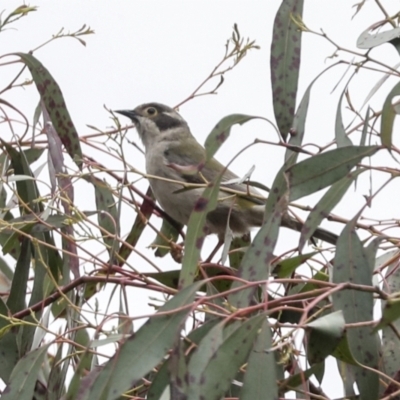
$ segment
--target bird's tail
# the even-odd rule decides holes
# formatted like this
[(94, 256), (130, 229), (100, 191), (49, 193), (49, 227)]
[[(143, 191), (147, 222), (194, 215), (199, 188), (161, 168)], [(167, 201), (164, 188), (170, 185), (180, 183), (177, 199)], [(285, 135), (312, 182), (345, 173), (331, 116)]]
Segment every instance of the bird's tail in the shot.
[[(254, 226), (261, 226), (262, 222), (264, 218), (265, 206), (256, 206), (249, 209), (248, 219), (249, 225)], [(321, 240), (331, 244), (335, 245), (338, 239), (337, 235), (329, 231), (322, 228), (317, 228), (312, 235), (313, 238)], [(282, 226), (296, 231), (301, 232), (304, 226), (304, 223), (293, 218), (286, 214), (282, 216), (281, 225)]]

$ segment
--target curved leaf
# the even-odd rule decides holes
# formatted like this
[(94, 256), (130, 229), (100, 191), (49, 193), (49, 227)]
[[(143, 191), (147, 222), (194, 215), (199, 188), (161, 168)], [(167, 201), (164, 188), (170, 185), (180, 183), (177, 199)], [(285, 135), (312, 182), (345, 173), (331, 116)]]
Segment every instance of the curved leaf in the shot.
[(289, 184), (289, 200), (293, 201), (318, 191), (334, 183), (342, 178), (356, 166), (364, 157), (371, 156), (379, 150), (379, 146), (349, 146), (335, 149), (324, 153), (318, 154), (300, 162), (288, 168), (286, 172)]
[[(267, 279), (270, 274), (271, 262), (275, 257), (273, 253), (278, 238), (279, 230), (281, 223), (282, 214), (286, 208), (286, 202), (283, 196), (281, 200), (276, 206), (274, 211), (263, 224), (257, 233), (250, 247), (245, 254), (241, 265), (238, 271), (238, 277), (247, 281), (257, 281)], [(233, 293), (228, 296), (228, 302), (236, 308), (240, 308), (248, 306), (252, 301), (254, 293), (258, 290), (256, 286), (252, 286)], [(232, 285), (232, 289), (244, 286), (245, 283), (235, 280)]]
[[(303, 141), (305, 130), (305, 126), (309, 103), (310, 99), (311, 89), (316, 80), (317, 80), (321, 74), (311, 82), (303, 96), (303, 97), (297, 109), (296, 113), (294, 117), (292, 129), (292, 134), (291, 134), (288, 142), (290, 145), (300, 147)], [(295, 161), (297, 160), (298, 152), (296, 155), (294, 152), (289, 146), (285, 153), (285, 160), (286, 162), (294, 153)]]
[(283, 0), (279, 9), (275, 17), (273, 29), (273, 38), (271, 46), (271, 55), (270, 59), (271, 79), (273, 95), (273, 103), (275, 118), (281, 134), (285, 140), (292, 126), (295, 109), (300, 65), (301, 47), (301, 38), (302, 32), (300, 28), (295, 24), (294, 19), (302, 18), (303, 8), (303, 0)]
[(338, 147), (352, 146), (353, 144), (350, 139), (347, 135), (344, 128), (341, 109), (343, 97), (347, 88), (347, 86), (344, 91), (342, 93), (339, 100), (337, 110), (335, 124), (335, 136), (336, 142)]
[(201, 250), (204, 240), (208, 233), (205, 229), (206, 218), (208, 213), (216, 208), (217, 204), (220, 185), (224, 170), (218, 176), (215, 181), (208, 184), (201, 197), (199, 197), (191, 214), (187, 228), (187, 232), (185, 240), (185, 250), (182, 264), (182, 268), (179, 280), (179, 287), (183, 288), (193, 283), (194, 282)]
[(259, 118), (259, 117), (240, 114), (233, 114), (225, 117), (220, 120), (207, 137), (204, 145), (206, 152), (206, 161), (212, 159), (222, 144), (226, 141), (230, 134), (231, 127), (236, 124), (240, 124), (241, 125), (253, 119)]
[(301, 233), (299, 244), (299, 249), (301, 250), (309, 239), (312, 237), (314, 232), (318, 227), (324, 218), (326, 218), (333, 209), (340, 201), (356, 178), (357, 178), (360, 173), (364, 172), (364, 170), (359, 169), (348, 174), (343, 178), (331, 186), (309, 214), (303, 226)]
[(399, 38), (400, 34), (400, 27), (399, 27), (386, 31), (378, 31), (374, 34), (369, 34), (371, 28), (366, 29), (364, 32), (363, 31), (357, 40), (357, 47), (361, 49), (368, 49), (373, 48), (386, 43), (391, 42)]
[[(162, 235), (158, 234), (150, 246), (156, 248), (155, 255), (157, 257), (163, 257), (171, 251), (170, 241), (171, 242), (177, 242), (180, 233), (178, 229), (167, 220), (163, 219), (162, 225), (160, 231)], [(169, 239), (170, 242), (165, 241), (164, 237)], [(182, 227), (184, 226), (180, 225), (182, 229)]]
[[(392, 322), (392, 326), (385, 326), (382, 330), (382, 359), (385, 371), (389, 376), (393, 377), (399, 369), (400, 351), (400, 340), (398, 334), (400, 327), (400, 318)], [(389, 257), (393, 260), (389, 265), (385, 274), (385, 278), (386, 289), (390, 294), (400, 293), (400, 269), (398, 268), (399, 256), (398, 250), (395, 250), (393, 253), (389, 253)], [(385, 301), (382, 301), (382, 314), (387, 307)], [(386, 263), (389, 259), (383, 261)]]
[(52, 123), (58, 134), (68, 153), (80, 169), (82, 165), (82, 153), (80, 145), (79, 137), (73, 123), (67, 108), (61, 90), (59, 86), (48, 70), (44, 67), (42, 63), (31, 54), (23, 53), (14, 53), (26, 64), (30, 71), (39, 93), (43, 101), (50, 116)]
[(86, 180), (92, 183), (95, 189), (95, 196), (96, 208), (98, 212), (98, 222), (100, 227), (109, 233), (101, 232), (102, 236), (111, 260), (115, 263), (115, 253), (118, 247), (118, 242), (116, 239), (120, 232), (120, 227), (119, 214), (113, 194), (112, 189), (106, 182), (92, 176)]
[(0, 298), (0, 316), (1, 314), (0, 323), (0, 352), (1, 356), (0, 359), (0, 378), (7, 384), (9, 381), (11, 373), (19, 358), (19, 355), (16, 335), (11, 330), (11, 326), (7, 318), (11, 312), (4, 303), (2, 298)]
[(393, 106), (392, 102), (393, 98), (400, 95), (400, 82), (395, 85), (386, 98), (383, 106), (381, 118), (381, 131), (380, 133), (382, 145), (383, 145), (390, 149), (392, 145), (392, 136), (394, 120), (396, 115), (396, 112)]
[(134, 334), (129, 337), (120, 347), (116, 354), (108, 361), (100, 373), (95, 371), (81, 381), (79, 392), (77, 396), (72, 390), (68, 394), (67, 399), (82, 400), (97, 400), (104, 397), (109, 400), (118, 399), (120, 395), (131, 387), (163, 359), (176, 340), (187, 316), (190, 311), (190, 306), (166, 315), (156, 315), (168, 311), (172, 311), (192, 303), (197, 292), (203, 283), (199, 282), (184, 289), (170, 300)]
[(5, 400), (32, 400), (37, 379), (42, 368), (42, 364), (50, 344), (46, 344), (32, 351), (19, 360), (12, 373), (10, 379), (10, 383), (8, 384), (1, 397)]
[(318, 253), (317, 251), (305, 254), (301, 254), (293, 257), (280, 260), (275, 264), (273, 264), (273, 273), (279, 278), (284, 278), (288, 277), (301, 265), (309, 259)]
[(235, 376), (239, 368), (246, 360), (257, 336), (261, 325), (266, 317), (263, 315), (259, 315), (248, 320), (242, 323), (226, 337), (223, 331), (224, 322), (220, 323), (208, 333), (200, 343), (190, 360), (188, 367), (188, 377), (190, 384), (188, 387), (187, 399), (196, 399), (219, 400), (229, 388), (231, 381)]
[(253, 400), (257, 399), (270, 400), (274, 400), (278, 398), (278, 392), (275, 355), (270, 349), (272, 345), (271, 328), (267, 319), (265, 319), (248, 360), (247, 366), (240, 395), (240, 400)]
[[(151, 202), (144, 198), (139, 211), (132, 226), (130, 231), (124, 242), (120, 247), (118, 254), (118, 262), (121, 267), (132, 252), (132, 248), (134, 248), (142, 234), (144, 229), (146, 225), (144, 219), (145, 218), (149, 219), (152, 214), (154, 206)], [(145, 195), (153, 199), (154, 199), (150, 186), (149, 186)]]
[(342, 311), (340, 310), (324, 316), (313, 321), (307, 325), (308, 338), (307, 342), (307, 358), (310, 364), (313, 365), (321, 362), (329, 355), (330, 355), (340, 342), (344, 334), (345, 328), (345, 322)]
[[(345, 226), (338, 240), (332, 277), (332, 282), (338, 284), (346, 282), (363, 285), (372, 286), (372, 273), (374, 261), (370, 259), (354, 229), (355, 218)], [(364, 369), (362, 365), (377, 369), (379, 368), (378, 342), (377, 337), (370, 326), (361, 326), (347, 330), (347, 338), (352, 355), (358, 362), (360, 366), (356, 371), (356, 382), (362, 398), (368, 400), (378, 399), (379, 375), (370, 370)], [(373, 321), (373, 293), (354, 290), (344, 290), (333, 293), (332, 298), (334, 309), (342, 310), (346, 323), (353, 323), (369, 321)]]
[(25, 295), (27, 291), (27, 285), (31, 263), (32, 254), (31, 241), (25, 237), (22, 241), (20, 255), (17, 262), (11, 287), (10, 294), (7, 301), (7, 306), (12, 314), (13, 314), (25, 308), (26, 308)]
[(147, 400), (163, 400), (163, 395), (169, 383), (170, 378), (169, 373), (169, 365), (168, 361), (165, 361), (158, 370), (155, 376), (152, 381), (147, 394)]

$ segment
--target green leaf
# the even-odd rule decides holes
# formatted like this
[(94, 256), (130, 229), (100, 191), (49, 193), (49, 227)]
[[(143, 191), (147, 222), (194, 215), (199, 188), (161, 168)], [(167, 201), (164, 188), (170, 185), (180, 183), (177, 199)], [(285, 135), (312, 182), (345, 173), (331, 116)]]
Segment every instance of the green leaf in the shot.
[[(36, 213), (43, 211), (42, 203), (37, 201), (39, 194), (33, 175), (23, 152), (15, 149), (14, 147), (0, 139), (1, 143), (2, 143), (11, 159), (11, 164), (14, 171), (14, 176), (27, 176), (33, 179), (16, 180), (18, 196), (21, 200), (20, 205), (21, 215), (32, 210)], [(31, 209), (28, 211), (27, 206)]]
[[(329, 282), (329, 276), (325, 273), (323, 271), (319, 270), (312, 276), (312, 280), (315, 281)], [(305, 293), (312, 290), (319, 289), (321, 286), (315, 283), (309, 282), (304, 285), (300, 291), (301, 293)]]
[(385, 301), (385, 305), (383, 310), (383, 314), (379, 323), (375, 328), (374, 331), (376, 331), (381, 329), (389, 324), (393, 323), (394, 322), (400, 318), (400, 298), (398, 294), (396, 294), (392, 297), (390, 297)]
[(27, 291), (27, 285), (31, 263), (32, 254), (31, 245), (31, 241), (26, 237), (22, 239), (20, 255), (18, 259), (10, 292), (7, 302), (7, 306), (12, 314), (26, 308), (25, 296)]
[[(162, 360), (177, 339), (187, 316), (191, 309), (190, 307), (183, 307), (191, 304), (197, 292), (203, 283), (199, 282), (184, 289), (170, 300), (134, 334), (129, 337), (120, 347), (116, 354), (107, 362), (101, 372), (94, 372), (81, 381), (79, 392), (77, 396), (72, 390), (68, 392), (67, 399), (72, 400), (94, 400), (105, 399), (109, 400), (118, 399), (120, 395), (133, 386), (135, 382), (139, 380)], [(172, 312), (165, 315), (158, 315), (166, 312)], [(181, 307), (181, 311), (174, 311)]]
[[(32, 147), (22, 151), (29, 165), (38, 160), (44, 152), (45, 148)], [(0, 165), (3, 166), (6, 161), (6, 159), (7, 153), (3, 153), (1, 154), (0, 155)]]
[[(163, 220), (160, 232), (163, 235), (157, 234), (157, 235), (151, 246), (156, 248), (155, 255), (157, 257), (163, 257), (171, 251), (170, 243), (165, 240), (164, 237), (169, 239), (170, 241), (175, 242), (178, 240), (180, 230), (177, 230), (175, 226), (173, 226), (168, 220), (164, 219)], [(184, 226), (180, 224), (181, 228)]]
[(0, 315), (2, 316), (0, 319), (0, 355), (1, 353), (0, 362), (0, 378), (7, 384), (9, 381), (11, 372), (16, 364), (19, 358), (17, 342), (15, 333), (11, 331), (11, 325), (7, 319), (11, 313), (5, 304), (2, 298), (0, 298)]
[(396, 114), (396, 112), (392, 104), (393, 98), (400, 95), (400, 82), (398, 82), (393, 88), (390, 92), (386, 98), (382, 109), (381, 122), (381, 130), (380, 135), (382, 144), (389, 149), (391, 149), (392, 143), (392, 136), (394, 121)]
[(49, 374), (47, 387), (46, 400), (60, 400), (65, 393), (65, 387), (64, 383), (66, 378), (67, 370), (65, 367), (64, 369), (62, 364), (63, 356), (63, 347), (65, 343), (61, 342), (57, 344), (57, 350), (56, 354), (52, 360), (52, 367)]
[[(267, 200), (264, 222), (253, 240), (252, 244), (245, 254), (241, 265), (238, 271), (238, 277), (248, 281), (257, 281), (266, 279), (270, 276), (271, 261), (275, 258), (273, 253), (277, 240), (281, 223), (282, 215), (286, 210), (287, 205), (286, 201), (287, 183), (284, 177), (283, 171), (292, 163), (295, 158), (293, 154), (280, 170), (276, 176)], [(228, 301), (233, 307), (240, 308), (248, 306), (252, 301), (254, 293), (257, 291), (257, 286), (244, 289), (228, 295)], [(245, 285), (238, 281), (234, 281), (232, 285), (232, 289)]]
[[(208, 278), (209, 277), (221, 276), (221, 280), (216, 280), (212, 283), (218, 290), (220, 292), (225, 291), (229, 289), (232, 281), (231, 279), (224, 279), (224, 276), (230, 277), (235, 275), (231, 268), (220, 266), (203, 266), (203, 269)], [(144, 273), (143, 275), (150, 278), (154, 279), (171, 288), (178, 289), (179, 277), (181, 270), (173, 270), (169, 271), (150, 273)], [(202, 274), (198, 274), (195, 279), (196, 282), (204, 278), (203, 277)], [(205, 291), (206, 285), (199, 290), (201, 291)]]
[[(345, 226), (338, 240), (332, 277), (333, 283), (338, 284), (348, 282), (372, 287), (372, 273), (374, 261), (370, 259), (354, 229), (355, 218)], [(351, 353), (360, 365), (356, 373), (356, 380), (362, 399), (378, 399), (379, 383), (379, 375), (360, 366), (364, 365), (379, 370), (378, 339), (370, 326), (360, 326), (347, 330), (347, 337)], [(333, 305), (335, 310), (342, 310), (346, 323), (353, 323), (373, 321), (373, 292), (346, 289), (332, 294)]]
[(46, 344), (32, 351), (19, 360), (12, 372), (9, 383), (4, 391), (2, 395), (2, 399), (7, 400), (32, 400), (37, 379), (42, 368), (42, 364), (50, 344)]
[(284, 278), (290, 276), (297, 268), (316, 254), (319, 252), (309, 252), (311, 253), (301, 254), (297, 256), (281, 260), (280, 260), (275, 264), (273, 264), (273, 270), (274, 274), (276, 274), (278, 278)]
[[(169, 383), (169, 364), (168, 360), (162, 364), (152, 381), (152, 383), (147, 394), (147, 400), (162, 400), (161, 396), (162, 396), (165, 390)], [(187, 343), (187, 348), (193, 344), (198, 345), (202, 339), (206, 336), (211, 329), (215, 327), (219, 320), (215, 319), (206, 323), (205, 323), (198, 328), (194, 330), (192, 330), (186, 338), (185, 343)]]
[[(33, 248), (34, 261), (35, 271), (32, 290), (28, 306), (29, 307), (42, 301), (46, 295), (44, 288), (44, 284), (47, 273), (47, 267), (49, 264), (48, 257), (49, 247), (41, 243), (46, 242), (42, 233), (35, 234), (32, 248)], [(31, 348), (36, 328), (35, 325), (37, 320), (40, 320), (42, 314), (42, 310), (38, 310), (33, 315), (31, 314), (23, 319), (31, 324), (23, 324), (19, 332), (21, 339), (20, 354), (25, 355)]]
[[(141, 236), (146, 225), (145, 219), (149, 219), (152, 214), (154, 208), (153, 204), (145, 198), (142, 203), (139, 212), (136, 217), (131, 229), (125, 241), (121, 246), (118, 255), (118, 260), (119, 266), (122, 266), (128, 258), (132, 252), (132, 248), (136, 247), (137, 242)], [(146, 194), (150, 198), (154, 199), (152, 192), (150, 187), (148, 187)]]
[(185, 242), (185, 250), (182, 264), (182, 268), (179, 281), (179, 286), (182, 288), (187, 286), (194, 282), (199, 258), (201, 250), (204, 240), (208, 233), (205, 229), (206, 218), (208, 213), (216, 208), (217, 204), (220, 185), (222, 178), (223, 170), (218, 176), (214, 182), (210, 182), (200, 197), (199, 197), (191, 214), (187, 228), (187, 232)]
[(323, 196), (309, 214), (303, 226), (299, 242), (299, 249), (301, 250), (312, 236), (315, 231), (320, 225), (324, 218), (326, 218), (336, 205), (338, 204), (358, 175), (365, 171), (364, 169), (359, 169), (351, 172), (337, 182), (334, 183)]
[(292, 166), (293, 166), (297, 158), (294, 152), (290, 157), (284, 164), (280, 169), (275, 177), (273, 184), (268, 197), (265, 210), (264, 219), (266, 218), (274, 211), (275, 207), (283, 197), (287, 196), (288, 189), (287, 180), (285, 176), (285, 171)]
[(0, 358), (0, 377), (5, 383), (9, 382), (11, 372), (19, 359), (18, 344), (17, 346), (16, 335), (11, 330), (1, 335), (0, 340), (0, 351), (2, 356)]
[(342, 178), (354, 168), (364, 157), (371, 156), (379, 150), (379, 146), (350, 146), (338, 148), (321, 154), (315, 155), (292, 166), (287, 169), (286, 173), (289, 184), (290, 196), (290, 202), (318, 191), (334, 183)]
[(182, 270), (178, 269), (180, 270), (174, 270), (162, 272), (144, 273), (143, 275), (150, 278), (154, 279), (166, 286), (175, 289), (179, 288), (178, 287), (180, 271)]
[(240, 237), (234, 237), (231, 243), (229, 250), (229, 263), (230, 267), (237, 270), (240, 266), (244, 257), (245, 253), (247, 249), (251, 244), (251, 237), (250, 233), (246, 233), (246, 234)]
[(118, 242), (115, 238), (119, 236), (120, 231), (119, 220), (119, 214), (111, 187), (105, 182), (92, 176), (91, 176), (85, 180), (92, 183), (95, 189), (95, 194), (96, 208), (98, 212), (98, 222), (100, 227), (104, 229), (107, 233), (101, 232), (103, 240), (106, 246), (110, 259), (114, 261), (115, 256), (118, 246)]
[(265, 319), (248, 360), (248, 362), (240, 395), (240, 400), (253, 400), (257, 399), (270, 400), (274, 400), (278, 398), (278, 392), (275, 355), (271, 350), (272, 345), (271, 328), (267, 319)]
[(162, 396), (168, 385), (170, 380), (168, 360), (166, 360), (158, 370), (158, 371), (153, 379), (148, 391), (147, 396), (147, 400), (162, 400)]
[(308, 324), (306, 330), (308, 334), (307, 347), (307, 358), (310, 364), (313, 365), (322, 362), (329, 355), (333, 352), (343, 337), (345, 329), (345, 322), (342, 311), (340, 310), (324, 316), (315, 320)]
[[(328, 70), (335, 65), (331, 65), (320, 73), (309, 85), (303, 96), (301, 101), (296, 111), (294, 118), (290, 136), (288, 143), (289, 144), (299, 149), (303, 142), (305, 131), (305, 127), (309, 104), (311, 89), (314, 83)], [(297, 157), (300, 151), (296, 151), (294, 148), (288, 147), (285, 154), (285, 161), (289, 160), (290, 157), (294, 156), (293, 163), (297, 160)]]
[(0, 274), (2, 274), (6, 279), (10, 281), (13, 279), (14, 273), (14, 272), (10, 267), (6, 261), (3, 257), (0, 257)]
[(252, 348), (260, 327), (266, 317), (263, 315), (259, 315), (239, 324), (237, 329), (233, 330), (229, 335), (224, 337), (223, 329), (225, 322), (223, 322), (214, 327), (200, 343), (190, 360), (188, 367), (188, 377), (190, 384), (188, 387), (187, 399), (196, 399), (219, 400), (229, 388), (231, 381), (235, 376), (239, 368), (246, 360)]
[[(273, 253), (278, 237), (281, 221), (281, 217), (286, 205), (285, 199), (283, 198), (276, 206), (274, 211), (263, 224), (254, 238), (251, 246), (245, 254), (241, 265), (238, 271), (238, 277), (247, 281), (257, 281), (266, 279), (270, 276), (271, 262), (275, 257)], [(243, 308), (248, 306), (252, 302), (254, 294), (257, 290), (257, 286), (252, 286), (230, 294), (227, 301), (235, 308)], [(242, 282), (235, 280), (232, 285), (232, 290), (246, 285)]]
[(238, 124), (242, 125), (250, 120), (255, 119), (260, 117), (246, 115), (240, 114), (233, 114), (225, 117), (220, 120), (207, 137), (204, 145), (206, 152), (206, 162), (212, 159), (220, 147), (228, 138), (230, 134), (230, 131), (233, 125)]
[(317, 372), (320, 368), (318, 364), (316, 364), (312, 366), (312, 367), (293, 375), (281, 382), (280, 387), (280, 391), (285, 392), (304, 384), (305, 380), (308, 380), (313, 374)]
[(337, 347), (335, 349), (332, 354), (333, 356), (342, 362), (346, 363), (346, 364), (358, 367), (358, 363), (355, 359), (349, 347), (348, 338), (344, 336)]
[(80, 169), (82, 165), (82, 153), (78, 134), (75, 128), (65, 103), (60, 87), (47, 69), (43, 65), (40, 61), (36, 59), (33, 55), (25, 53), (14, 53), (26, 64), (30, 71), (42, 100), (50, 116), (52, 123), (68, 153)]
[[(42, 212), (37, 215), (29, 214), (19, 217), (4, 221), (3, 223), (2, 232), (9, 234), (16, 234), (15, 229), (26, 232), (33, 233), (43, 233), (51, 231), (53, 229), (60, 229), (66, 226), (66, 224), (70, 224), (80, 222), (81, 218), (78, 214), (72, 215), (68, 217), (64, 215), (51, 215), (44, 219), (45, 224), (38, 220), (37, 219), (38, 215), (42, 220), (43, 214)], [(76, 220), (73, 218), (77, 218)]]
[(370, 110), (371, 110), (369, 106), (367, 109), (366, 115), (364, 119), (364, 121), (361, 138), (360, 139), (360, 146), (364, 146), (366, 142), (367, 133), (368, 133)]
[[(292, 129), (292, 133), (289, 138), (288, 144), (300, 148), (301, 144), (302, 144), (305, 132), (305, 127), (306, 119), (308, 111), (309, 103), (310, 99), (311, 89), (316, 80), (320, 75), (315, 79), (314, 79), (308, 87), (297, 109), (296, 113), (294, 117)], [(296, 161), (299, 153), (295, 153), (290, 147), (288, 147), (285, 154), (285, 162), (292, 156), (294, 157), (293, 162)]]
[[(193, 384), (201, 382), (205, 369), (219, 347), (223, 343), (224, 337), (224, 329), (225, 323), (222, 321), (212, 328), (204, 337), (198, 345), (196, 349), (191, 356), (188, 366), (188, 376)], [(192, 392), (186, 394), (190, 394), (196, 399), (200, 391), (200, 386), (192, 387), (193, 385), (188, 389)]]
[(343, 361), (337, 360), (337, 364), (340, 376), (341, 375), (345, 398), (357, 398), (354, 388), (356, 382), (355, 379), (355, 374), (358, 367), (351, 364), (348, 364)]
[[(74, 346), (74, 351), (76, 351), (76, 356), (80, 361), (82, 365), (86, 370), (90, 371), (92, 364), (93, 354), (89, 352), (85, 352), (81, 353), (79, 351), (90, 346), (91, 342), (88, 330), (82, 328), (77, 331), (74, 342), (77, 343), (77, 346)], [(92, 344), (93, 348), (98, 346), (93, 346), (93, 342)], [(116, 338), (115, 342), (118, 340)], [(111, 339), (110, 342), (111, 344)]]
[(344, 91), (342, 93), (340, 97), (337, 109), (335, 124), (335, 136), (336, 142), (338, 147), (352, 146), (353, 144), (350, 139), (347, 135), (344, 128), (341, 109), (343, 97), (347, 88), (347, 86)]
[(169, 360), (170, 384), (170, 393), (172, 399), (185, 399), (189, 383), (187, 379), (188, 375), (187, 361), (185, 355), (185, 346), (182, 340), (178, 339), (178, 341), (170, 355)]
[(275, 17), (273, 29), (273, 39), (271, 47), (270, 67), (273, 96), (273, 104), (275, 117), (281, 134), (285, 140), (292, 126), (295, 109), (300, 67), (301, 43), (302, 30), (294, 23), (294, 19), (301, 19), (303, 11), (303, 0), (283, 0)]
[(400, 36), (400, 26), (395, 28), (387, 31), (377, 31), (372, 35), (369, 34), (372, 28), (368, 28), (363, 32), (361, 34), (357, 40), (357, 47), (361, 49), (370, 49), (392, 41)]
[[(392, 326), (385, 326), (382, 330), (382, 358), (384, 369), (387, 375), (393, 377), (399, 368), (400, 350), (400, 340), (398, 334), (400, 330), (400, 319), (392, 321)], [(395, 251), (386, 253), (377, 259), (378, 265), (389, 264), (384, 277), (385, 287), (385, 291), (395, 296), (395, 294), (400, 292), (400, 269), (398, 268), (399, 252), (398, 250), (393, 250)], [(386, 302), (382, 300), (382, 312), (383, 314), (386, 307)]]

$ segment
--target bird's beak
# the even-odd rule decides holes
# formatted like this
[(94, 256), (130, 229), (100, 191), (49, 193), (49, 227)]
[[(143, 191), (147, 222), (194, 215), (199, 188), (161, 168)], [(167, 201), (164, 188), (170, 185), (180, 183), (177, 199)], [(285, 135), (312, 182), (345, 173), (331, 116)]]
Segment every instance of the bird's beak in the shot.
[(134, 122), (138, 122), (138, 117), (140, 117), (140, 114), (133, 110), (117, 110), (113, 112), (115, 112), (125, 116), (129, 118)]

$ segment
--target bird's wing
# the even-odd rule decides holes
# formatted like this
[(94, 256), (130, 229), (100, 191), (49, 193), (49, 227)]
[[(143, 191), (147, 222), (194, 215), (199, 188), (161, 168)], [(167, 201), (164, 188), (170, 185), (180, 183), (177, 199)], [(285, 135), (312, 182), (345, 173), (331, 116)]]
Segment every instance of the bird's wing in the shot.
[[(217, 176), (225, 167), (217, 160), (213, 158), (204, 165), (204, 161), (206, 157), (205, 150), (202, 146), (199, 146), (198, 142), (193, 139), (185, 143), (185, 149), (179, 142), (172, 142), (164, 152), (164, 157), (168, 167), (172, 168), (177, 173), (188, 183), (197, 183), (202, 184), (213, 181)], [(238, 176), (228, 169), (227, 169), (224, 174), (220, 188), (223, 192), (224, 187), (237, 192), (243, 192), (243, 198), (257, 204), (265, 204), (262, 200), (255, 198), (250, 194), (261, 195), (258, 191), (252, 187), (244, 183), (233, 183), (225, 186), (222, 182), (238, 179)], [(190, 155), (187, 150), (188, 146), (190, 149)]]

